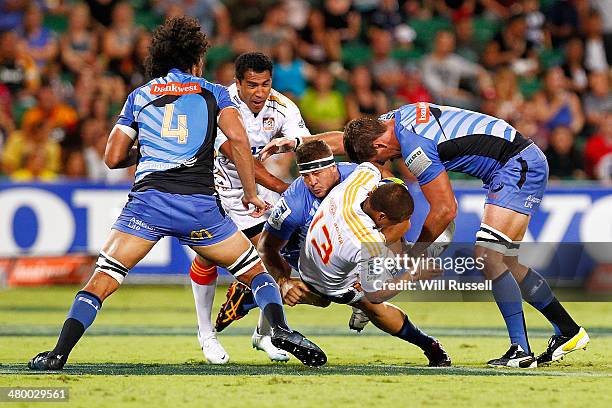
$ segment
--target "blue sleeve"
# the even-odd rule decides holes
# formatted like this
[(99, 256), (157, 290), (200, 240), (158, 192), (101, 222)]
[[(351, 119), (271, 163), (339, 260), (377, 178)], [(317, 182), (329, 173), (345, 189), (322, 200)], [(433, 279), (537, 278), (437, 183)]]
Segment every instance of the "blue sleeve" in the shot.
[(116, 123), (116, 124), (131, 127), (135, 120), (134, 113), (134, 102), (136, 93), (139, 88), (136, 89), (129, 94), (121, 112)]
[(283, 193), (283, 194), (273, 209), (271, 214), (266, 223), (264, 229), (276, 237), (283, 240), (289, 240), (292, 234), (303, 225), (302, 219), (304, 207), (304, 203), (299, 200), (293, 195)]
[(406, 129), (400, 129), (398, 135), (400, 142), (403, 157), (406, 165), (413, 175), (417, 178), (419, 185), (423, 185), (429, 183), (445, 170), (445, 168), (440, 159), (437, 149), (437, 144), (432, 140), (420, 136)]
[(224, 86), (219, 84), (211, 84), (213, 87), (212, 91), (216, 99), (219, 110), (223, 109), (230, 106), (236, 107), (235, 103), (231, 99), (228, 89)]

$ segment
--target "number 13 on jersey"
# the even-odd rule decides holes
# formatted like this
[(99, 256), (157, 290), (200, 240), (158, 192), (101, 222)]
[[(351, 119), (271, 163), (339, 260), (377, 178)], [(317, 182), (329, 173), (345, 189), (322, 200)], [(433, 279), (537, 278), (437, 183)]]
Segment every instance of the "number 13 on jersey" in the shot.
[(171, 128), (171, 125), (174, 112), (175, 104), (165, 104), (164, 114), (162, 127), (161, 134), (162, 138), (177, 138), (177, 142), (180, 144), (186, 144), (188, 135), (187, 119), (187, 115), (183, 114), (177, 115), (177, 128)]

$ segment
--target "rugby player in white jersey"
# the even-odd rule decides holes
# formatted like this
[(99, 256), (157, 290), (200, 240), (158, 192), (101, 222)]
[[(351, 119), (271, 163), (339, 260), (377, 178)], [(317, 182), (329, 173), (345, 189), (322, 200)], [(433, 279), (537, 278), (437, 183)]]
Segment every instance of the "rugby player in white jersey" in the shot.
[[(388, 246), (399, 243), (410, 226), (410, 217), (413, 211), (412, 197), (403, 183), (397, 179), (395, 183), (381, 177), (380, 169), (370, 163), (363, 163), (344, 181), (330, 192), (319, 206), (310, 225), (300, 254), (298, 266), (300, 277), (310, 291), (334, 302), (351, 305), (363, 311), (378, 328), (390, 334), (420, 347), (428, 358), (430, 366), (449, 366), (451, 362), (438, 341), (422, 332), (412, 324), (404, 312), (390, 303), (374, 301), (377, 295), (376, 291), (371, 291), (368, 297), (362, 286), (363, 273), (371, 269), (373, 259), (390, 254)], [(405, 276), (412, 281), (413, 277)], [(403, 273), (398, 269), (397, 274)]]
[[(298, 108), (292, 101), (271, 87), (273, 66), (270, 58), (262, 53), (250, 52), (240, 55), (235, 62), (235, 82), (228, 89), (232, 102), (238, 107), (247, 132), (252, 154), (256, 157), (262, 148), (275, 137), (291, 135), (301, 137), (311, 135), (305, 125)], [(241, 231), (256, 245), (268, 215), (257, 218), (251, 216), (252, 209), (244, 207), (242, 203), (243, 189), (231, 152), (231, 143), (219, 128), (215, 142), (215, 187), (224, 210)], [(217, 278), (217, 268), (200, 257), (196, 257), (191, 265), (190, 274), (198, 321), (198, 338), (206, 359), (212, 364), (226, 364), (229, 360), (229, 356), (217, 339), (216, 332), (211, 323), (211, 313)], [(258, 195), (271, 205), (275, 203), (279, 196), (289, 185), (266, 170), (262, 163), (254, 159)], [(272, 361), (286, 361), (290, 358), (286, 352), (273, 346), (271, 342), (271, 331), (269, 324), (261, 313), (258, 326), (252, 337), (253, 347), (266, 352)], [(233, 295), (240, 295), (249, 288), (232, 284), (228, 293), (228, 299)], [(220, 331), (225, 327), (222, 322), (224, 316), (233, 316), (225, 309), (225, 314), (221, 313), (216, 327)]]

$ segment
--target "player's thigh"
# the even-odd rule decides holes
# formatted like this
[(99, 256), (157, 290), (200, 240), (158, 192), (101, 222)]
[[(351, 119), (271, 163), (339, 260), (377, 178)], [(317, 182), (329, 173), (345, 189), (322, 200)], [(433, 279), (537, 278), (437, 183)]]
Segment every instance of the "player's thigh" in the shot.
[(237, 231), (222, 241), (211, 245), (203, 246), (198, 246), (192, 245), (191, 248), (200, 256), (206, 260), (222, 267), (227, 267), (231, 265), (243, 254), (248, 251), (252, 244), (241, 231)]
[[(102, 301), (116, 290), (118, 289), (124, 276), (127, 275), (127, 271), (132, 268), (146, 256), (154, 246), (156, 242), (113, 229), (103, 246), (102, 250), (93, 275), (83, 289), (98, 296)], [(116, 277), (118, 273), (123, 276)]]
[(506, 236), (513, 241), (522, 241), (531, 217), (538, 209), (544, 194), (548, 178), (548, 166), (546, 158), (540, 149), (535, 145), (531, 145), (513, 157), (501, 168), (496, 170), (488, 186), (489, 189), (485, 203), (485, 210), (483, 216), (483, 223)]
[(197, 254), (211, 263), (226, 268), (233, 274), (236, 279), (245, 284), (250, 285), (252, 279), (257, 275), (265, 271), (264, 267), (254, 246), (241, 231), (237, 231), (223, 241), (207, 246), (195, 246), (191, 245), (191, 247)]
[(153, 247), (157, 241), (145, 239), (134, 235), (113, 229), (111, 229), (111, 233), (102, 247), (102, 251), (109, 255), (120, 262), (124, 266), (128, 269), (131, 269), (144, 258)]
[(513, 241), (521, 241), (523, 238), (528, 226), (530, 219), (529, 215), (520, 213), (513, 210), (492, 204), (485, 204), (484, 212), (482, 219), (482, 223), (493, 228), (497, 231), (501, 232)]

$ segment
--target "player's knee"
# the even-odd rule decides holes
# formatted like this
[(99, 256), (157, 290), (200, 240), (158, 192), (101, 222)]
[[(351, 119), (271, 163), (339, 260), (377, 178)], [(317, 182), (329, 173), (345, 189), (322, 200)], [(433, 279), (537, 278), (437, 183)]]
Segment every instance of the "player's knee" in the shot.
[(129, 269), (122, 264), (122, 263), (105, 252), (101, 250), (99, 257), (95, 265), (95, 269), (97, 272), (101, 272), (109, 276), (115, 280), (119, 285), (122, 284), (129, 271)]
[(200, 285), (209, 285), (217, 279), (218, 274), (217, 270), (217, 266), (213, 264), (208, 264), (202, 257), (196, 256), (191, 265), (190, 270), (190, 276), (191, 280)]
[(513, 242), (506, 234), (484, 223), (482, 223), (480, 228), (476, 235), (476, 244), (475, 253), (481, 255), (486, 254), (502, 262), (505, 255), (512, 254), (516, 245)]
[(241, 282), (250, 285), (250, 281), (257, 275), (265, 271), (264, 267), (254, 246), (251, 244), (247, 250), (237, 258), (237, 259), (234, 263), (227, 267), (227, 270), (237, 279)]
[(476, 241), (475, 254), (476, 258), (481, 259), (484, 265), (484, 274), (488, 277), (495, 276), (511, 267), (505, 262), (517, 252), (518, 244), (516, 244), (506, 235), (500, 231), (488, 225), (483, 223), (476, 235)]
[(510, 255), (512, 256), (504, 255), (503, 257), (503, 261), (508, 267), (508, 268), (512, 270), (521, 268), (522, 265), (520, 263), (518, 259), (518, 256)]

